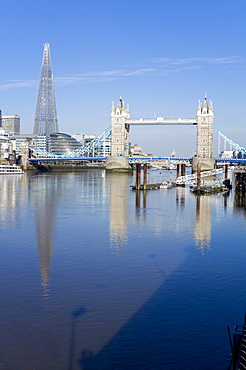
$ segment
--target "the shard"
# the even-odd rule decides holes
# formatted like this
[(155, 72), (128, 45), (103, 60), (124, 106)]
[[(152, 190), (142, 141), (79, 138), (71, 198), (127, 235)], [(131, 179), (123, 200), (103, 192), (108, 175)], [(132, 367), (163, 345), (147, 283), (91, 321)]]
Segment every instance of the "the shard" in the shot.
[(51, 136), (50, 134), (58, 132), (58, 124), (56, 107), (55, 98), (54, 86), (51, 61), (50, 48), (49, 43), (44, 43), (44, 49), (41, 70), (37, 104), (34, 124), (34, 128), (33, 133), (39, 135)]

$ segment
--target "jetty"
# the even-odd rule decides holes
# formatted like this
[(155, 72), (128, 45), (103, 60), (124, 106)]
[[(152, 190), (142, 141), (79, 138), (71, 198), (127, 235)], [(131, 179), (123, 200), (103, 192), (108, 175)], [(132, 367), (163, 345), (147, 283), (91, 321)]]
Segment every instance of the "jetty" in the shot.
[(145, 186), (142, 184), (141, 183), (138, 187), (135, 185), (131, 185), (132, 190), (151, 190), (160, 189), (160, 187), (162, 183), (155, 183), (151, 184), (146, 184), (146, 186)]
[(246, 168), (244, 167), (239, 167), (234, 169), (235, 181), (235, 187), (238, 191), (239, 190), (243, 192), (246, 192)]
[(160, 186), (163, 184), (161, 183), (147, 183), (147, 163), (144, 163), (143, 168), (144, 179), (143, 180), (143, 184), (141, 184), (141, 164), (139, 163), (137, 164), (136, 165), (136, 181), (135, 185), (131, 185), (132, 190), (151, 190), (160, 189)]
[(233, 337), (231, 338), (230, 330), (227, 326), (229, 336), (231, 351), (232, 352), (231, 357), (231, 362), (229, 368), (229, 370), (241, 370), (246, 369), (246, 355), (245, 357), (246, 349), (246, 314), (244, 318), (244, 323), (242, 326), (236, 325), (234, 328), (233, 333)]

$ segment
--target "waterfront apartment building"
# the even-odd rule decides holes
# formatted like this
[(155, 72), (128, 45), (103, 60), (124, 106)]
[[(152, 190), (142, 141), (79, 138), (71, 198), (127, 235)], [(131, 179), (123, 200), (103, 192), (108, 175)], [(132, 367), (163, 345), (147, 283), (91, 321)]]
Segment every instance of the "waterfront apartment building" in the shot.
[(37, 147), (42, 150), (45, 151), (47, 150), (47, 138), (45, 135), (41, 136), (43, 135), (24, 134), (20, 134), (22, 135), (17, 135), (12, 137), (16, 142), (16, 153), (18, 156), (21, 152), (21, 146), (23, 142), (28, 141), (31, 143), (31, 142), (35, 144), (35, 147)]
[(1, 118), (1, 127), (4, 129), (5, 133), (9, 134), (11, 136), (20, 134), (20, 117), (17, 115), (2, 115)]
[(15, 140), (11, 140), (9, 135), (6, 133), (5, 132), (3, 128), (0, 128), (0, 163), (2, 164), (6, 164), (6, 162), (11, 164), (15, 163), (15, 148), (16, 150), (15, 144)]
[[(111, 156), (111, 138), (106, 138), (105, 140), (94, 147), (93, 144), (91, 150), (86, 154), (90, 157), (106, 157)], [(96, 136), (92, 135), (83, 135), (83, 142), (82, 140), (83, 145), (90, 145), (91, 142), (96, 139)]]

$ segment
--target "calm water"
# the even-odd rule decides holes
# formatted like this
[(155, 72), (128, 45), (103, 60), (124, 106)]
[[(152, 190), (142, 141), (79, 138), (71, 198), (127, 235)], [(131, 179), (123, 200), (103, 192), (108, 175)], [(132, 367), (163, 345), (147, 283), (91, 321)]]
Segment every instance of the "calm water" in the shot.
[[(218, 195), (197, 197), (190, 193), (188, 188), (175, 188), (168, 190), (153, 190), (136, 197), (136, 192), (131, 190), (130, 185), (134, 183), (134, 177), (127, 174), (106, 174), (103, 170), (71, 173), (26, 174), (22, 176), (1, 176), (0, 238), (1, 306), (0, 369), (28, 370), (77, 369), (121, 370), (138, 369), (185, 369), (190, 370), (227, 369), (230, 350), (226, 327), (242, 324), (246, 305), (246, 263), (245, 200), (232, 190), (228, 196)], [(149, 180), (156, 181), (167, 179), (174, 175), (164, 171), (149, 173)]]

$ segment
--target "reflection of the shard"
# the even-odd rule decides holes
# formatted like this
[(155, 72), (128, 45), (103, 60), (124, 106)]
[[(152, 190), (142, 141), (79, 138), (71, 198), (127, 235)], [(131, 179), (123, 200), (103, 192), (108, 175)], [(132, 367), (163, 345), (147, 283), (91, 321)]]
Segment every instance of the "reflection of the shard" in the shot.
[(76, 187), (76, 193), (79, 203), (80, 199), (83, 203), (94, 204), (105, 201), (105, 186), (101, 186), (105, 183), (104, 171), (99, 170), (97, 171), (85, 171), (77, 173), (70, 172), (60, 173), (41, 173), (30, 176), (29, 180), (30, 188), (33, 190), (32, 197), (35, 213), (36, 230), (41, 277), (41, 283), (43, 290), (44, 298), (48, 298), (50, 295), (50, 268), (52, 257), (52, 253), (57, 206), (58, 200), (61, 199), (61, 193), (66, 194), (67, 191)]
[(56, 210), (56, 200), (57, 180), (57, 176), (39, 175), (34, 177), (29, 177), (32, 184), (31, 188), (36, 190), (35, 191), (32, 196), (36, 219), (36, 227), (38, 250), (41, 274), (41, 282), (44, 294), (44, 298), (48, 298), (50, 294), (50, 267), (52, 255), (53, 238)]
[(55, 199), (54, 195), (55, 189), (54, 181), (51, 181), (52, 177), (32, 175), (26, 173), (22, 175), (7, 175), (1, 177), (1, 201), (0, 216), (1, 228), (5, 228), (16, 227), (18, 221), (16, 215), (20, 215), (19, 206), (20, 208), (22, 201), (26, 203), (30, 193), (26, 191), (29, 188), (37, 191), (31, 192), (36, 215), (36, 221), (37, 239), (41, 273), (41, 282), (44, 289), (44, 296), (49, 296), (49, 275), (53, 241), (53, 233), (55, 213), (56, 207), (54, 203)]
[(126, 172), (121, 174), (107, 173), (107, 179), (110, 184), (110, 241), (111, 247), (115, 247), (119, 249), (121, 246), (127, 242), (128, 222), (128, 206), (129, 176)]
[(201, 250), (203, 254), (204, 253), (206, 249), (210, 249), (211, 235), (211, 197), (209, 196), (197, 196), (196, 199), (196, 212), (195, 229), (194, 233), (195, 241), (197, 248)]

